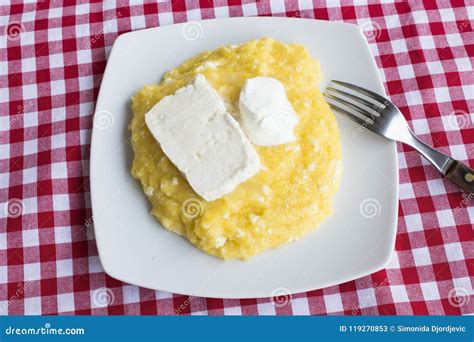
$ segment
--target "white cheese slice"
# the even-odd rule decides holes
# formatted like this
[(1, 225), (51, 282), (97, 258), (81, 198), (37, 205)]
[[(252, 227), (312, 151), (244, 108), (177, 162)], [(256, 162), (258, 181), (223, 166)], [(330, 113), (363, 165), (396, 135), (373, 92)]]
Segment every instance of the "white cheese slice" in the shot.
[(282, 83), (276, 79), (271, 77), (256, 77), (247, 79), (242, 88), (240, 94), (239, 104), (242, 127), (248, 136), (254, 144), (262, 146), (273, 146), (295, 141), (294, 128), (298, 124), (299, 119), (286, 95), (285, 89)]
[(261, 166), (258, 155), (248, 138), (242, 131), (239, 125), (228, 113), (223, 101), (215, 90), (202, 75), (198, 74), (192, 82), (186, 86), (177, 90), (174, 95), (163, 97), (145, 116), (145, 121), (149, 130), (160, 145), (165, 154), (184, 175), (195, 192), (208, 201), (213, 201), (232, 191), (240, 184), (253, 176), (260, 170)]

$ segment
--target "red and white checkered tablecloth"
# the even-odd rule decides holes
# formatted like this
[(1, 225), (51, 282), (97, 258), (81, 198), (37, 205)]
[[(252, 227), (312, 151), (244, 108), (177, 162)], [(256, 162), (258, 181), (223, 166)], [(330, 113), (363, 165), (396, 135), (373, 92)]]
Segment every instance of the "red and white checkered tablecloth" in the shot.
[(94, 106), (110, 48), (119, 34), (133, 30), (181, 22), (219, 17), (268, 15), (289, 16), (356, 23), (364, 29), (389, 95), (400, 108), (418, 136), (443, 151), (474, 166), (474, 35), (473, 31), (474, 3), (467, 1), (402, 1), (394, 3), (353, 5), (330, 0), (325, 4), (305, 0), (260, 2), (211, 0), (190, 0), (131, 5), (108, 3), (60, 2), (15, 3), (0, 8), (0, 314), (210, 314), (214, 315), (403, 314), (474, 314), (473, 284), (474, 268), (474, 248), (473, 244), (474, 200), (440, 177), (437, 171), (410, 148), (399, 145), (400, 185), (400, 205), (396, 251), (386, 269), (362, 278), (329, 288), (298, 294), (284, 300), (258, 299), (231, 300), (197, 298), (145, 289), (112, 279), (104, 273), (97, 255), (95, 240), (85, 223), (91, 214), (89, 195), (89, 169), (90, 139)]

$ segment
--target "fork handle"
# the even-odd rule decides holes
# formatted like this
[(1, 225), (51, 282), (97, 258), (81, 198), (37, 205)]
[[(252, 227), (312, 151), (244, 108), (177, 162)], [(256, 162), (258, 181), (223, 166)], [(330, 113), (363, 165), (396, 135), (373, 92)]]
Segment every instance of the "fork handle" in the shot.
[(455, 184), (468, 193), (474, 193), (474, 170), (462, 162), (458, 161), (426, 144), (413, 134), (412, 130), (409, 130), (410, 133), (408, 137), (404, 142), (411, 146), (420, 153), (438, 169), (448, 179)]
[(463, 163), (458, 161), (454, 161), (452, 165), (448, 170), (446, 176), (449, 180), (457, 185), (464, 190), (469, 194), (474, 192), (474, 169), (470, 168), (470, 167)]

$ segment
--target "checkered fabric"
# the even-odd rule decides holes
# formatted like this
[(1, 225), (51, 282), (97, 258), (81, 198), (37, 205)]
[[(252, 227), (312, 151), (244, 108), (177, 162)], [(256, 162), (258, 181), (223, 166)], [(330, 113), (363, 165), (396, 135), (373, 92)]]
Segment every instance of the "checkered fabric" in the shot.
[(472, 290), (474, 267), (473, 225), (474, 219), (473, 195), (463, 195), (412, 149), (399, 144), (400, 200), (396, 250), (387, 268), (368, 276), (336, 286), (280, 298), (230, 300), (198, 298), (145, 289), (120, 282), (106, 275), (101, 267), (93, 234), (86, 224), (91, 215), (89, 192), (89, 166), (90, 140), (94, 107), (110, 48), (118, 35), (132, 30), (217, 17), (250, 16), (287, 16), (356, 23), (364, 30), (390, 97), (399, 107), (418, 136), (442, 151), (474, 166), (474, 78), (473, 70), (474, 44), (473, 24), (474, 6), (462, 1), (402, 1), (394, 3), (348, 4), (330, 0), (325, 4), (302, 0), (261, 2), (210, 0), (189, 0), (143, 4), (123, 5), (113, 2), (75, 3), (71, 1), (60, 2), (14, 3), (0, 8), (0, 277), (0, 310), (2, 314), (208, 314), (212, 315), (407, 314), (461, 314), (474, 313)]

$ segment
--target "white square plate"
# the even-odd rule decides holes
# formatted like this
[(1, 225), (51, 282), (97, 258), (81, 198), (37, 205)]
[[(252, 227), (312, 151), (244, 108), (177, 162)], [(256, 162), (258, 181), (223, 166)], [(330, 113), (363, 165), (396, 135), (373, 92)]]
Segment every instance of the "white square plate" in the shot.
[(92, 141), (91, 162), (91, 190), (95, 232), (101, 262), (107, 274), (122, 281), (153, 289), (198, 296), (229, 298), (266, 297), (274, 295), (276, 289), (293, 293), (311, 290), (341, 283), (372, 273), (383, 268), (389, 261), (395, 242), (398, 204), (398, 176), (396, 146), (394, 142), (382, 138), (357, 126), (347, 119), (336, 114), (342, 136), (344, 173), (340, 190), (335, 199), (333, 215), (316, 230), (300, 240), (277, 249), (265, 252), (247, 261), (224, 261), (201, 252), (183, 238), (165, 230), (149, 212), (150, 206), (139, 185), (130, 175), (132, 154), (127, 126), (131, 118), (130, 97), (144, 85), (159, 82), (163, 73), (198, 53), (224, 45), (241, 43), (253, 39), (269, 36), (286, 42), (303, 44), (320, 63), (324, 78), (323, 87), (332, 79), (348, 81), (385, 95), (383, 86), (366, 40), (359, 28), (349, 24), (301, 19), (275, 18), (232, 18), (187, 23), (132, 32), (120, 36), (115, 42), (108, 62), (97, 102)]

